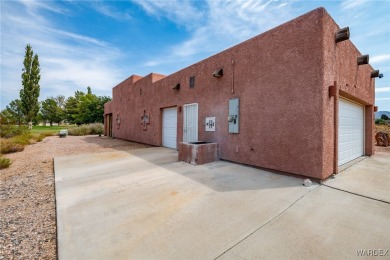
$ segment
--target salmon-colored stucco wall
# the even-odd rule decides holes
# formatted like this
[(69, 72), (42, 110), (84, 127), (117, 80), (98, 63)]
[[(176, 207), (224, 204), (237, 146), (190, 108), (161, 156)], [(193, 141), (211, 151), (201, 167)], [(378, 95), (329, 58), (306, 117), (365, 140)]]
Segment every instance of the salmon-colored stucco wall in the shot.
[[(336, 80), (342, 82), (350, 78), (336, 75), (334, 70), (343, 70), (343, 66), (333, 61), (334, 30), (337, 26), (323, 8), (319, 8), (280, 26), (166, 77), (158, 74), (150, 74), (142, 79), (138, 76), (128, 78), (113, 89), (113, 101), (105, 105), (105, 114), (113, 113), (113, 133), (115, 137), (159, 146), (162, 142), (162, 108), (174, 106), (178, 107), (177, 142), (183, 141), (183, 115), (182, 108), (184, 104), (198, 103), (198, 139), (202, 141), (217, 142), (220, 147), (220, 157), (224, 159), (270, 169), (321, 179), (328, 175), (332, 168), (333, 156), (333, 111), (332, 97), (326, 96), (329, 86)], [(230, 98), (240, 98), (240, 134), (228, 134), (228, 103)], [(216, 116), (216, 132), (206, 132), (204, 128), (204, 119), (209, 116)], [(348, 47), (338, 49), (336, 54), (347, 59), (356, 50), (343, 43)], [(145, 129), (140, 120), (145, 111), (150, 117), (150, 122)], [(219, 78), (212, 77), (212, 72), (223, 67), (223, 77)], [(189, 80), (190, 76), (195, 76), (195, 88), (189, 88)], [(181, 85), (180, 90), (171, 89), (177, 82)], [(118, 129), (115, 121), (119, 114), (120, 124)], [(365, 96), (361, 98), (371, 105), (370, 100)], [(364, 95), (363, 94), (351, 91), (358, 96)], [(341, 73), (352, 73), (344, 69)], [(341, 88), (348, 92), (352, 90)]]
[[(369, 64), (361, 65), (357, 65), (357, 57), (362, 55), (351, 41), (347, 40), (337, 43), (335, 41), (335, 34), (340, 28), (334, 21), (326, 11), (323, 18), (324, 62), (323, 104), (323, 138), (324, 142), (323, 151), (323, 172), (322, 179), (328, 177), (332, 174), (337, 172), (337, 166), (335, 170), (335, 159), (337, 164), (337, 144), (335, 149), (335, 133), (337, 136), (337, 126), (335, 129), (335, 110), (339, 106), (334, 107), (334, 99), (344, 98), (349, 99), (365, 106), (365, 155), (372, 155), (374, 146), (373, 139), (374, 116), (373, 112), (373, 108), (375, 96), (375, 80), (371, 78), (371, 72), (373, 69)], [(338, 97), (329, 97), (329, 86), (334, 85), (335, 81), (338, 92)], [(339, 121), (336, 117), (336, 125)], [(353, 28), (350, 33), (353, 34)]]

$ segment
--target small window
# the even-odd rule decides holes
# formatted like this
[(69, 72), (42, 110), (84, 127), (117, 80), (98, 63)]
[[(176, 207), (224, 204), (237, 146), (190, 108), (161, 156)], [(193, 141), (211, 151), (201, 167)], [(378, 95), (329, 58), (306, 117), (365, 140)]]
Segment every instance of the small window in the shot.
[(191, 76), (189, 80), (189, 82), (190, 88), (194, 88), (195, 84), (195, 76)]

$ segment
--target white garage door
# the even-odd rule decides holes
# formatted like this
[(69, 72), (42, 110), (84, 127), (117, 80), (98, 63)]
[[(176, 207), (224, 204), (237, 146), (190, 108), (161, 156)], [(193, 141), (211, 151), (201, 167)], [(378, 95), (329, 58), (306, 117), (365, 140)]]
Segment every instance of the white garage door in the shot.
[(163, 109), (162, 124), (162, 146), (176, 149), (177, 131), (177, 111), (176, 107), (171, 107), (173, 108), (169, 108)]
[(338, 142), (338, 164), (339, 166), (344, 164), (363, 155), (364, 153), (364, 107), (355, 103), (350, 102), (346, 100), (340, 99), (339, 102), (339, 127), (338, 131), (339, 135)]

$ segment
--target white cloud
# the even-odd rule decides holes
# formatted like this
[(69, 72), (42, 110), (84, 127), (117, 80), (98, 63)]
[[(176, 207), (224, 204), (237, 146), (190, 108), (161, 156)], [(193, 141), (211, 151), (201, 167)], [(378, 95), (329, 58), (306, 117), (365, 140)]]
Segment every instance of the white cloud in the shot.
[(196, 8), (192, 6), (190, 1), (140, 1), (136, 0), (135, 2), (145, 9), (150, 15), (159, 16), (163, 16), (174, 21), (177, 17), (178, 10), (185, 10), (180, 17), (178, 24), (183, 25), (188, 28), (191, 35), (190, 38), (174, 46), (164, 55), (153, 59), (145, 63), (146, 66), (159, 65), (162, 59), (164, 63), (175, 62), (179, 59), (194, 57), (204, 58), (212, 54), (227, 48), (233, 45), (255, 36), (292, 18), (293, 16), (289, 4), (273, 0), (266, 1), (262, 0), (236, 1), (235, 0), (223, 1), (208, 0), (202, 10), (203, 23), (199, 23), (194, 26), (194, 13)]
[(40, 10), (38, 9), (43, 9), (52, 12), (62, 14), (64, 14), (68, 12), (66, 9), (57, 7), (48, 1), (39, 1), (25, 0), (21, 0), (20, 3), (21, 3), (26, 7), (28, 12), (33, 15), (36, 15), (36, 11)]
[(344, 10), (348, 10), (356, 8), (361, 6), (368, 2), (368, 0), (346, 0), (341, 3), (341, 8)]
[(154, 67), (163, 63), (164, 62), (166, 61), (158, 60), (151, 60), (149, 61), (145, 63), (144, 62), (144, 66), (149, 67)]
[(184, 26), (188, 28), (193, 28), (199, 25), (200, 22), (204, 19), (203, 12), (192, 4), (191, 1), (186, 1), (172, 0), (166, 1), (144, 0), (133, 0), (133, 2), (139, 5), (150, 15), (159, 18), (165, 18), (171, 20), (179, 25)]
[(390, 60), (390, 54), (384, 54), (382, 55), (378, 55), (371, 58), (370, 59), (370, 63), (379, 63), (381, 62)]
[(122, 12), (117, 10), (110, 6), (103, 3), (103, 1), (92, 1), (94, 2), (89, 2), (95, 9), (97, 11), (104, 15), (120, 21), (121, 20), (130, 20), (131, 18), (131, 16), (128, 11)]
[(375, 91), (376, 93), (385, 92), (390, 92), (390, 87), (383, 87), (381, 88), (376, 88)]
[(75, 40), (79, 42), (90, 43), (90, 44), (97, 45), (102, 47), (106, 47), (109, 45), (108, 44), (104, 42), (91, 37), (89, 37), (82, 35), (72, 33), (57, 29), (50, 28), (46, 27), (42, 27), (42, 30), (46, 31), (49, 33), (53, 33), (65, 38)]
[(61, 94), (68, 96), (73, 95), (76, 90), (85, 90), (87, 86), (91, 86), (93, 91), (99, 94), (110, 95), (112, 87), (122, 80), (121, 70), (115, 62), (120, 56), (120, 51), (106, 42), (97, 39), (56, 28), (49, 20), (40, 15), (42, 11), (60, 13), (61, 9), (50, 2), (39, 2), (34, 1), (18, 2), (8, 1), (2, 4), (1, 34), (1, 108), (5, 107), (12, 99), (18, 98), (21, 87), (21, 73), (23, 64), (25, 44), (29, 43), (33, 47), (33, 51), (39, 55), (41, 70), (41, 91), (40, 100), (44, 100), (46, 97)]
[(383, 101), (390, 100), (390, 96), (389, 98), (377, 98), (374, 100), (379, 101)]
[(284, 4), (281, 4), (277, 7), (280, 8), (287, 5), (287, 3), (282, 3)]

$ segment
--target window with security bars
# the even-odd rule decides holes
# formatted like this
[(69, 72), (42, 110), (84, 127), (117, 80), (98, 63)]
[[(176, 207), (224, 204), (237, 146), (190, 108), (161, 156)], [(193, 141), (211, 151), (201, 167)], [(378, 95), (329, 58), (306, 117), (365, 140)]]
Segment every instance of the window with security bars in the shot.
[(190, 76), (189, 83), (190, 88), (194, 88), (195, 86), (195, 76), (192, 76), (191, 78)]

